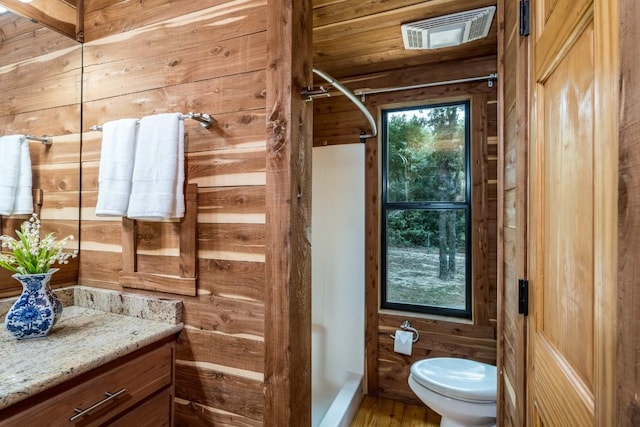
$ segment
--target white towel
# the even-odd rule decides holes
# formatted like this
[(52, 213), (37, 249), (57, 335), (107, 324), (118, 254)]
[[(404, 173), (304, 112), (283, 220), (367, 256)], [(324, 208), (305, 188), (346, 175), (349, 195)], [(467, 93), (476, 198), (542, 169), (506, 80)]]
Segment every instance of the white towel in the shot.
[(0, 215), (10, 215), (14, 213), (32, 213), (33, 209), (31, 182), (32, 178), (31, 163), (29, 149), (29, 142), (25, 140), (23, 135), (12, 135), (0, 137), (0, 159), (2, 159), (3, 165), (0, 169)]
[(184, 123), (179, 112), (143, 117), (140, 122), (138, 142), (136, 148), (135, 160), (132, 181), (132, 189), (127, 216), (135, 219), (180, 218), (184, 216)]
[(30, 145), (28, 140), (21, 137), (20, 167), (13, 210), (13, 214), (30, 214), (34, 212), (33, 205), (32, 176), (32, 167), (29, 147)]
[(132, 178), (136, 142), (137, 118), (110, 121), (103, 124), (103, 135), (99, 168), (98, 197), (96, 209), (96, 216), (126, 216), (131, 192)]

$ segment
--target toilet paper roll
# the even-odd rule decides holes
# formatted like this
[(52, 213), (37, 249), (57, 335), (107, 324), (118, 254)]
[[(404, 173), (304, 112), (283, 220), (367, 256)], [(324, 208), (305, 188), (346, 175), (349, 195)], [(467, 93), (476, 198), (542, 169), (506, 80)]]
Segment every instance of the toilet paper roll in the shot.
[(395, 352), (407, 355), (411, 355), (412, 349), (413, 337), (413, 333), (409, 331), (396, 330), (395, 334), (394, 345), (394, 350)]

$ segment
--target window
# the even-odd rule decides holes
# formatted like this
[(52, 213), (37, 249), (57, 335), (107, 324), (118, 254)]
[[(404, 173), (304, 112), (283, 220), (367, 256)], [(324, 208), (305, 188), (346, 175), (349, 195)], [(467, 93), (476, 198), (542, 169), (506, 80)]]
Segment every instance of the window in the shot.
[(386, 308), (471, 318), (471, 280), (470, 225), (471, 221), (469, 133), (469, 102), (459, 102), (383, 111), (382, 184), (382, 307)]

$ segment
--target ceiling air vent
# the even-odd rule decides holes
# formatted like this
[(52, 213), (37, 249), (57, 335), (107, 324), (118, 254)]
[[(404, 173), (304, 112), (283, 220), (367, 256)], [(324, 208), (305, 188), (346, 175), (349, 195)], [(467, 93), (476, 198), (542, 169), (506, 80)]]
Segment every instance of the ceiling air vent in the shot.
[(491, 26), (496, 6), (487, 7), (428, 19), (402, 25), (401, 28), (405, 49), (434, 49), (453, 46), (486, 37)]

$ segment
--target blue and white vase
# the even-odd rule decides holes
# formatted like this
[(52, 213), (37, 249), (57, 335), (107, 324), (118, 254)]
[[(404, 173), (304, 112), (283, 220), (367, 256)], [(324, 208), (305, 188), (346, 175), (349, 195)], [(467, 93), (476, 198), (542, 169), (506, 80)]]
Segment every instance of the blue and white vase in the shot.
[(48, 273), (36, 274), (14, 274), (12, 277), (19, 281), (23, 287), (22, 293), (7, 313), (5, 323), (7, 330), (19, 339), (33, 338), (46, 336), (61, 316), (63, 307), (61, 302), (51, 289), (49, 283), (52, 276), (59, 269), (50, 269)]

